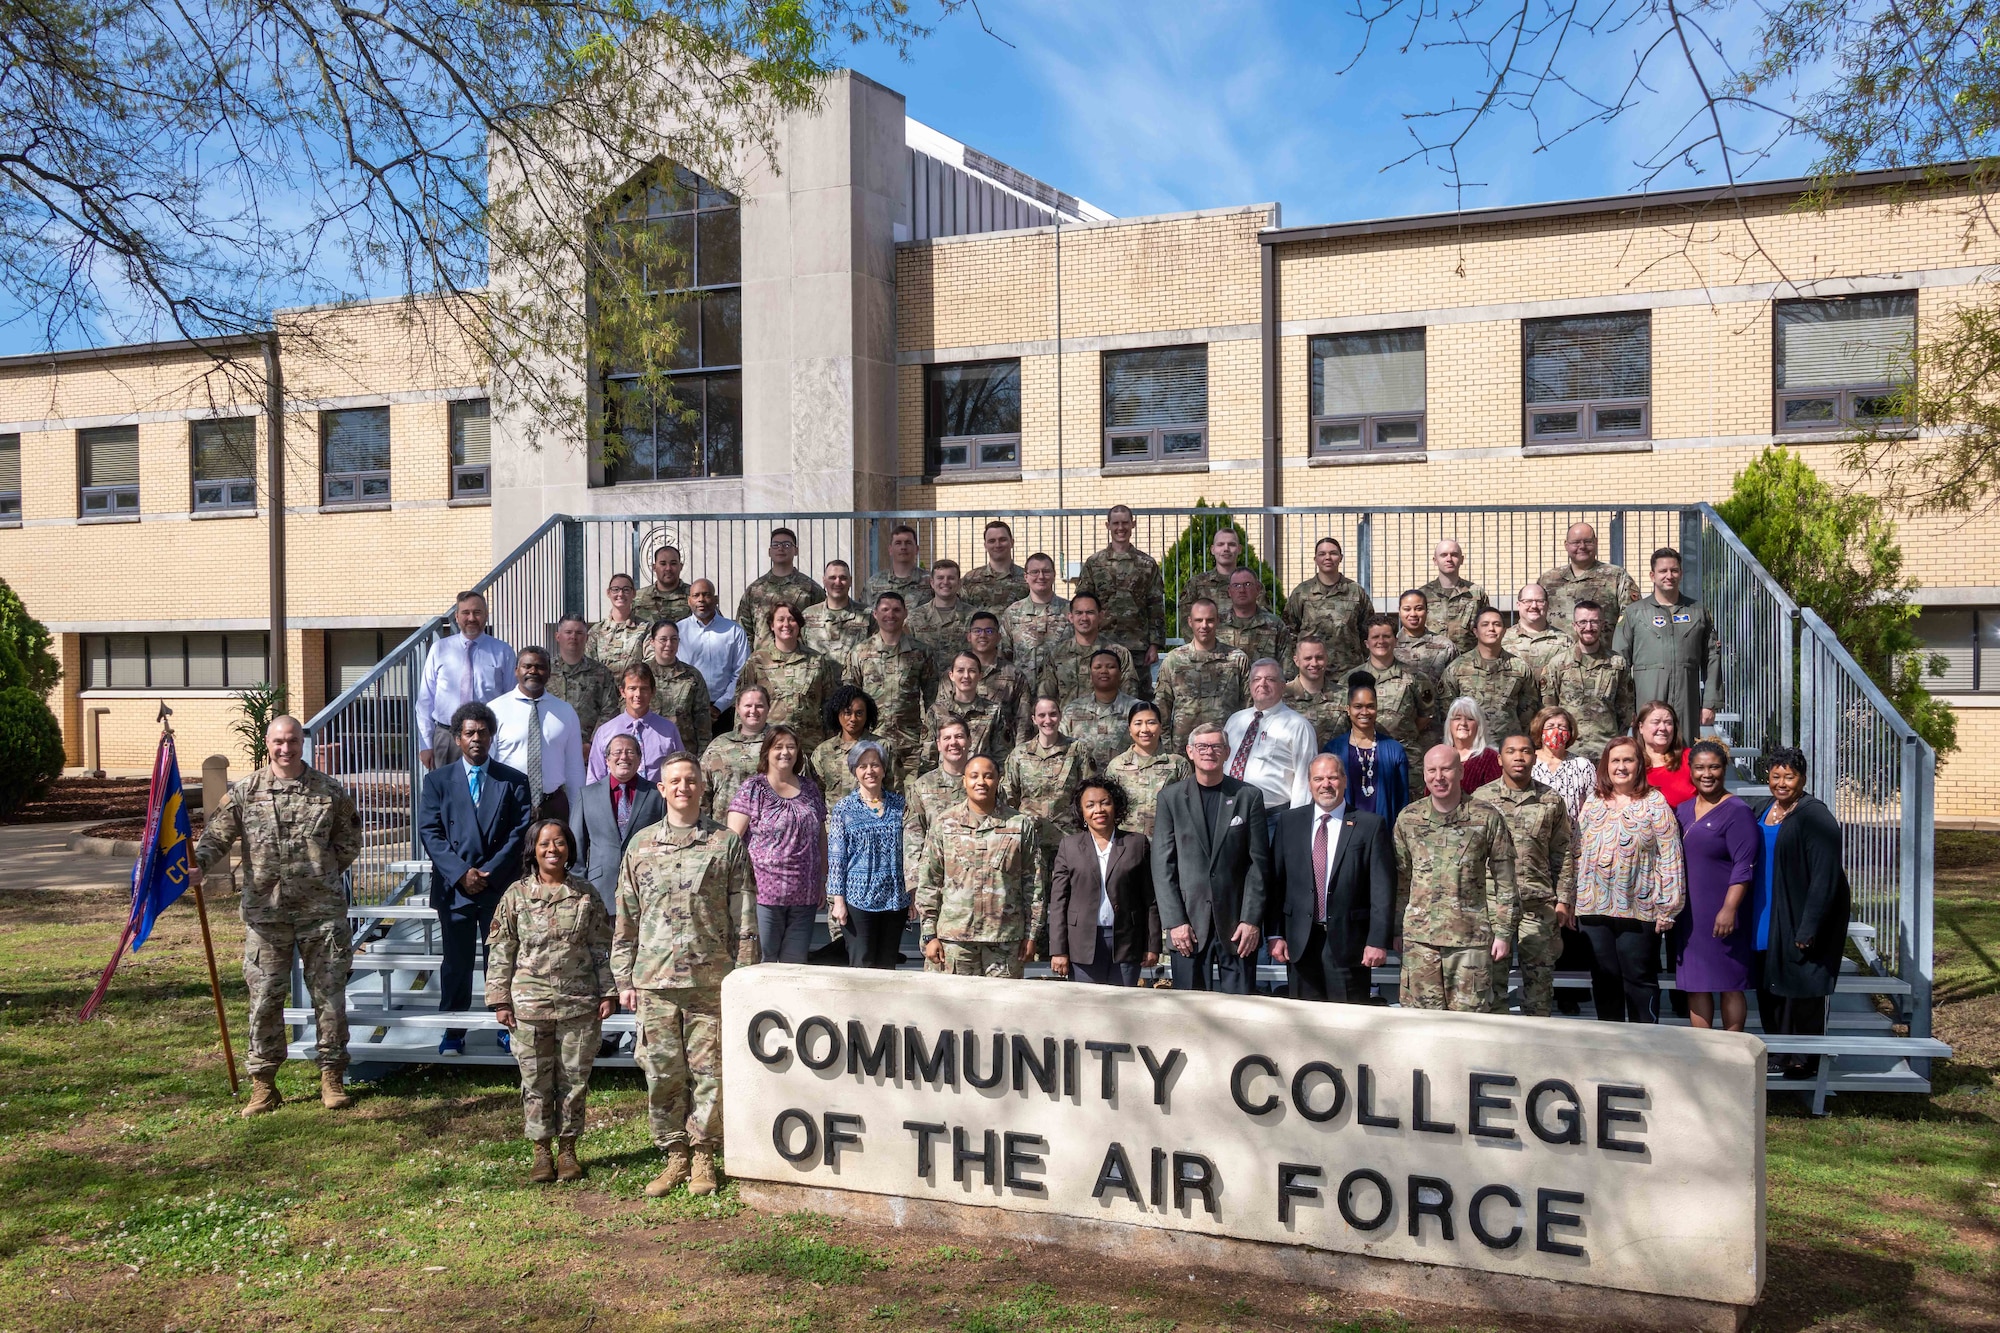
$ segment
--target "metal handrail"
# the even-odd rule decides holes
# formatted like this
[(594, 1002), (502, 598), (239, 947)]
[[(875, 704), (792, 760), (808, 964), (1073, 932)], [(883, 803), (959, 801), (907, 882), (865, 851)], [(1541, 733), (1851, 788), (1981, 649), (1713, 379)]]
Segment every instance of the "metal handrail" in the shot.
[(1739, 561), (1746, 565), (1761, 582), (1768, 593), (1787, 613), (1796, 615), (1800, 610), (1797, 604), (1720, 516), (1712, 505), (1702, 501), (1693, 508), (1705, 519), (1708, 526)]

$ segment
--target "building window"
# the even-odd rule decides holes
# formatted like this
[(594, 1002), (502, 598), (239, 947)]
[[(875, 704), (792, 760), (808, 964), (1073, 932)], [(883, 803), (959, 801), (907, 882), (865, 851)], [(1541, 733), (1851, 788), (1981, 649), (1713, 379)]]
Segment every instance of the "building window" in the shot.
[(85, 635), (83, 639), (85, 689), (238, 690), (266, 683), (268, 635), (262, 632)]
[[(412, 627), (392, 628), (328, 630), (325, 634), (325, 677), (326, 699), (333, 700), (362, 681), (389, 653), (410, 636)], [(389, 692), (392, 699), (396, 689), (402, 688), (408, 668), (401, 668)]]
[(192, 421), (190, 428), (191, 470), (193, 485), (193, 508), (197, 512), (253, 508), (256, 502), (255, 479), (256, 420), (252, 417)]
[(138, 429), (135, 425), (78, 430), (77, 435), (79, 457), (80, 515), (85, 518), (137, 515), (139, 511)]
[(323, 504), (331, 505), (387, 502), (390, 498), (390, 409), (385, 406), (322, 412), (320, 421), (323, 452)]
[(0, 526), (19, 526), (22, 515), (21, 492), (21, 447), (19, 434), (0, 434)]
[(1016, 360), (931, 367), (927, 374), (927, 434), (931, 467), (938, 471), (993, 469), (1016, 470), (1020, 467), (1020, 362)]
[(614, 205), (603, 239), (596, 298), (602, 367), (604, 484), (742, 475), (741, 213), (736, 197), (685, 169), (663, 166), (627, 190)]
[(1915, 335), (1916, 297), (1911, 293), (1776, 302), (1774, 311), (1775, 429), (1781, 432), (1866, 427), (1901, 422), (1895, 391), (1910, 378)]
[(1102, 359), (1104, 455), (1106, 464), (1154, 462), (1200, 461), (1206, 458), (1208, 393), (1207, 346), (1200, 345), (1103, 353)]
[(1422, 329), (1313, 337), (1310, 344), (1311, 453), (1318, 454), (1424, 449), (1425, 445), (1425, 335)]
[(1526, 407), (1526, 439), (1528, 443), (1650, 439), (1650, 312), (1524, 320), (1524, 396)]
[(1935, 694), (2000, 693), (2000, 607), (1981, 608), (1925, 608), (1914, 622), (1914, 629), (1923, 642), (1926, 652), (1944, 657), (1947, 667), (1942, 673), (1926, 674), (1924, 684)]
[(490, 404), (488, 399), (456, 400), (450, 404), (450, 444), (453, 499), (491, 498), (490, 452)]

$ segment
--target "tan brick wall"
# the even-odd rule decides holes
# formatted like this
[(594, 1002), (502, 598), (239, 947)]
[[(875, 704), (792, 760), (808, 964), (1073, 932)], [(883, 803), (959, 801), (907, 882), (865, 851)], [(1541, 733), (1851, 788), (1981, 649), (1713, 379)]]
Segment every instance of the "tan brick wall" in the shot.
[(1942, 817), (1993, 819), (2000, 815), (2000, 708), (1968, 707), (1955, 709), (1959, 751), (1948, 759), (1937, 774), (1936, 811)]

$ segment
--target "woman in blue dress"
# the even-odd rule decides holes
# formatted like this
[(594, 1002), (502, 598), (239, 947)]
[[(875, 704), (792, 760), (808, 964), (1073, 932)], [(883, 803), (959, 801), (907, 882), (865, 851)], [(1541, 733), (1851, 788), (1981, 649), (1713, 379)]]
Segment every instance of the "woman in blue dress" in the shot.
[(1410, 790), (1409, 760), (1403, 746), (1396, 739), (1377, 733), (1377, 696), (1375, 676), (1365, 670), (1354, 671), (1347, 678), (1347, 707), (1351, 728), (1331, 738), (1322, 751), (1340, 758), (1346, 769), (1347, 809), (1376, 813), (1392, 828), (1402, 808), (1408, 803)]

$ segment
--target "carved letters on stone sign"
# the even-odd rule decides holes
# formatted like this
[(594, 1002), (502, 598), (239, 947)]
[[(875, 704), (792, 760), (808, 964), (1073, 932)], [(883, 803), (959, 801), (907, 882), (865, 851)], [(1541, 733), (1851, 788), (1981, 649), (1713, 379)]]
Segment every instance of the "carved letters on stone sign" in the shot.
[(1757, 1300), (1764, 1278), (1764, 1059), (1762, 1042), (1741, 1033), (1445, 1013), (1083, 985), (768, 964), (731, 973), (723, 988), (726, 1167), (739, 1178), (1044, 1212), (1745, 1305)]

